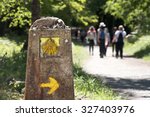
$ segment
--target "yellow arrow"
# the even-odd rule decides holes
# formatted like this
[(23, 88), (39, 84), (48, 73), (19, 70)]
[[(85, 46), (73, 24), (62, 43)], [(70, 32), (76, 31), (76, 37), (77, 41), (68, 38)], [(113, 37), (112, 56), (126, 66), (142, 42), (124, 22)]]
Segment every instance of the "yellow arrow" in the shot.
[(40, 84), (40, 87), (43, 88), (50, 88), (49, 92), (48, 93), (48, 94), (52, 94), (54, 92), (59, 88), (59, 84), (58, 83), (54, 78), (50, 77), (49, 76), (49, 81), (51, 82), (47, 83), (44, 83)]

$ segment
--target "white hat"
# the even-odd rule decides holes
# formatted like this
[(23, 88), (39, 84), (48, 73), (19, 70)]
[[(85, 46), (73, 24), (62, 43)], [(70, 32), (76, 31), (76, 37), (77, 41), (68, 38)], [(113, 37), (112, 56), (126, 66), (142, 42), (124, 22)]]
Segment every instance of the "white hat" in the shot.
[(119, 25), (119, 30), (124, 30), (124, 29), (123, 25)]
[(105, 27), (106, 26), (104, 22), (100, 22), (99, 27)]

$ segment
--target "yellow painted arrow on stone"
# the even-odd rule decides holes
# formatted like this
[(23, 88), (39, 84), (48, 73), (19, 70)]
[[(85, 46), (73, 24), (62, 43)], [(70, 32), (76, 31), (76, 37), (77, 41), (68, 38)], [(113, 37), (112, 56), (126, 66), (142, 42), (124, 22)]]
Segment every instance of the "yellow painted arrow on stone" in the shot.
[(43, 88), (50, 88), (49, 92), (48, 93), (49, 95), (56, 91), (59, 87), (59, 86), (58, 82), (54, 79), (55, 78), (49, 77), (49, 81), (51, 82), (47, 83), (44, 83), (40, 84), (40, 87)]

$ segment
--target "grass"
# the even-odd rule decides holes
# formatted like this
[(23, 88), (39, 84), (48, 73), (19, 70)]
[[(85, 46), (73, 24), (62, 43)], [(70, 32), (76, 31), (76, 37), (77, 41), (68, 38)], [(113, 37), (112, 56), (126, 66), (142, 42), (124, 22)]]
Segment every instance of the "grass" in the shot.
[(25, 78), (25, 66), (26, 58), (26, 54), (25, 52), (21, 52), (21, 47), (22, 49), (23, 44), (18, 44), (14, 41), (12, 41), (5, 37), (1, 37), (0, 40), (1, 44), (0, 42), (0, 67), (1, 65), (0, 70), (0, 79), (1, 81), (3, 77), (4, 79), (2, 80), (9, 78), (14, 78), (20, 80), (22, 79), (23, 81)]
[(10, 57), (14, 54), (12, 53), (18, 53), (20, 50), (22, 45), (18, 45), (16, 42), (12, 41), (11, 42), (8, 38), (4, 37), (0, 37), (0, 51), (1, 49), (0, 54), (1, 57), (5, 55), (8, 55), (6, 56)]
[(76, 65), (74, 65), (74, 69), (75, 85), (75, 92), (77, 99), (84, 99), (101, 100), (110, 100), (119, 99), (119, 98), (116, 93), (115, 93), (108, 87), (104, 85), (98, 76), (94, 76), (86, 73), (87, 72), (84, 72), (80, 66)]
[(89, 56), (87, 51), (86, 50), (82, 45), (75, 43), (73, 46), (73, 56), (74, 66), (73, 64), (74, 71), (75, 85), (75, 91), (76, 99), (84, 99), (101, 100), (108, 100), (121, 99), (117, 94), (113, 92), (110, 88), (103, 84), (99, 77), (99, 76), (90, 75), (84, 71), (83, 71), (82, 67), (81, 67), (83, 63), (88, 57)]
[(150, 35), (145, 35), (147, 36), (143, 36), (138, 39), (138, 40), (133, 43), (130, 43), (128, 40), (125, 44), (125, 52), (129, 54), (130, 55), (132, 55), (138, 58), (141, 58), (146, 60), (150, 60)]
[(83, 45), (78, 42), (74, 42), (72, 43), (73, 57), (73, 63), (78, 65), (82, 65), (85, 59), (88, 58), (89, 54), (88, 56), (86, 49), (83, 49)]
[[(23, 43), (18, 43), (14, 41), (14, 39), (11, 40), (11, 38), (6, 36), (7, 37), (0, 37), (0, 99), (22, 99), (20, 98), (24, 95), (18, 92), (16, 88), (16, 90), (14, 90), (14, 87), (9, 85), (9, 82), (14, 79), (23, 81), (25, 80), (25, 76), (26, 60), (26, 52), (22, 52), (21, 49), (23, 45)], [(16, 38), (15, 37), (19, 39), (19, 36), (15, 36), (12, 38)]]

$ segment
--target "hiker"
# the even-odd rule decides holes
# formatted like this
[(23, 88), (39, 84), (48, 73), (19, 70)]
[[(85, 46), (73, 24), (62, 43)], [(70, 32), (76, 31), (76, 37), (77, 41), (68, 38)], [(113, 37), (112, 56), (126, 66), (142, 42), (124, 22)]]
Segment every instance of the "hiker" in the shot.
[(106, 29), (105, 27), (105, 56), (106, 56), (108, 45), (109, 47), (110, 41), (110, 34), (107, 27)]
[(124, 29), (123, 25), (121, 25), (117, 28), (119, 29), (115, 32), (115, 36), (113, 42), (116, 42), (116, 58), (118, 58), (120, 52), (120, 56), (122, 60), (123, 57), (123, 49), (124, 43), (124, 39), (126, 35), (126, 31), (124, 31)]
[(114, 56), (114, 54), (116, 46), (116, 42), (113, 42), (113, 40), (115, 36), (115, 32), (117, 31), (117, 27), (113, 27), (112, 36), (111, 42), (112, 44), (112, 56)]
[(80, 33), (81, 38), (80, 36), (81, 39), (81, 42), (84, 43), (86, 35), (86, 32), (83, 28)]
[(94, 40), (96, 37), (96, 32), (94, 26), (91, 26), (88, 31), (87, 34), (87, 38), (89, 42), (89, 54), (92, 55), (90, 54), (94, 55)]
[(104, 29), (105, 31), (105, 26), (107, 26), (103, 23), (105, 22), (101, 22), (97, 31), (98, 32), (97, 37), (97, 41), (99, 45), (100, 57), (101, 58), (103, 58), (106, 53), (105, 42), (105, 37), (106, 37), (105, 33)]

